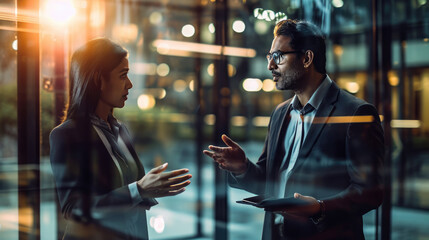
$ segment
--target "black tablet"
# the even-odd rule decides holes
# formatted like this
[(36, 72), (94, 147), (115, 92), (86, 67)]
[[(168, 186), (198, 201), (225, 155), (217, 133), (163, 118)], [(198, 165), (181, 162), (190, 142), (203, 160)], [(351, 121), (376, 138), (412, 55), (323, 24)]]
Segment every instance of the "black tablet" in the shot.
[(282, 208), (287, 208), (291, 207), (304, 206), (308, 204), (310, 204), (309, 203), (303, 200), (297, 199), (292, 197), (290, 198), (277, 198), (261, 196), (253, 196), (255, 197), (246, 198), (242, 200), (236, 201), (237, 203), (251, 205), (260, 208), (264, 208), (267, 210), (273, 209), (281, 207)]

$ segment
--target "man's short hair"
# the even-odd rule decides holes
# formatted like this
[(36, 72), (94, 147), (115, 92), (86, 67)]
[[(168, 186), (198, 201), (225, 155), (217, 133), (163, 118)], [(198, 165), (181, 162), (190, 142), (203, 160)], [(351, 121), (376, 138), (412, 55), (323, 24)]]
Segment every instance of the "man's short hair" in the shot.
[(326, 74), (326, 52), (325, 37), (321, 30), (315, 25), (311, 23), (306, 21), (295, 20), (287, 19), (289, 20), (284, 20), (277, 23), (274, 29), (274, 37), (280, 36), (280, 35), (289, 37), (291, 38), (290, 45), (294, 50), (300, 50), (304, 51), (309, 50), (313, 51), (314, 55), (314, 63), (316, 71), (323, 74)]

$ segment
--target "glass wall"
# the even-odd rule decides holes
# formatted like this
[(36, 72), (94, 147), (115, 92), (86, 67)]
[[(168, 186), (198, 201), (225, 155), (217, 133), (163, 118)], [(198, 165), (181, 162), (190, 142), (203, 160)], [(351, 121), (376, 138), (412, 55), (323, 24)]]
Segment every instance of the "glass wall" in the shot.
[(17, 49), (16, 22), (7, 20), (12, 17), (15, 6), (13, 1), (2, 1), (0, 4), (0, 10), (6, 19), (0, 18), (0, 107), (0, 217), (0, 237), (3, 239), (18, 239), (18, 175), (17, 122)]
[[(264, 214), (263, 210), (235, 203), (253, 194), (228, 187), (226, 191), (226, 207), (227, 221), (217, 218), (215, 212), (218, 201), (214, 190), (225, 181), (216, 176), (214, 163), (202, 154), (201, 150), (221, 139), (214, 132), (220, 120), (216, 114), (218, 106), (229, 105), (228, 134), (242, 146), (250, 160), (256, 162), (262, 150), (270, 115), (277, 105), (293, 96), (293, 92), (276, 90), (271, 74), (267, 69), (266, 54), (271, 47), (273, 26), (281, 19), (306, 19), (321, 27), (327, 37), (327, 71), (332, 80), (348, 92), (373, 104), (378, 108), (391, 143), (388, 147), (390, 167), (384, 171), (391, 174), (391, 197), (385, 200), (385, 205), (391, 203), (391, 239), (429, 239), (429, 230), (424, 226), (429, 218), (429, 61), (429, 3), (425, 0), (366, 1), (320, 0), (228, 0), (225, 10), (227, 17), (225, 29), (220, 28), (222, 21), (216, 14), (216, 8), (222, 7), (223, 1), (207, 0), (158, 1), (144, 0), (38, 0), (39, 29), (40, 75), (40, 141), (33, 143), (41, 149), (38, 170), (40, 174), (40, 209), (33, 211), (18, 208), (18, 173), (24, 166), (18, 167), (17, 72), (17, 32), (26, 30), (18, 27), (17, 22), (31, 21), (32, 13), (16, 17), (17, 2), (12, 0), (0, 2), (0, 239), (19, 239), (19, 225), (34, 226), (17, 217), (28, 211), (28, 222), (40, 217), (40, 225), (28, 232), (40, 232), (40, 239), (60, 239), (66, 224), (58, 212), (57, 198), (49, 158), (49, 133), (61, 120), (68, 93), (68, 73), (71, 54), (88, 40), (98, 37), (108, 37), (122, 44), (129, 51), (130, 77), (133, 84), (125, 108), (115, 110), (115, 116), (129, 128), (134, 141), (134, 146), (146, 171), (165, 162), (169, 163), (169, 169), (188, 168), (193, 176), (192, 182), (184, 193), (174, 197), (158, 199), (159, 204), (147, 212), (150, 239), (220, 239), (216, 226), (226, 230), (228, 239), (260, 239)], [(381, 238), (381, 208), (378, 213), (372, 211), (364, 216), (364, 232), (367, 239)], [(220, 80), (215, 75), (221, 71), (226, 71), (228, 88), (221, 90), (231, 98), (227, 103), (220, 101), (214, 90)], [(382, 40), (390, 43), (389, 70), (384, 74), (381, 66), (384, 60)], [(226, 59), (225, 69), (219, 69), (215, 63), (220, 59)], [(390, 14), (386, 19), (381, 3), (387, 3)], [(382, 35), (381, 29), (390, 26), (390, 35)], [(226, 47), (219, 46), (219, 37), (227, 43)]]

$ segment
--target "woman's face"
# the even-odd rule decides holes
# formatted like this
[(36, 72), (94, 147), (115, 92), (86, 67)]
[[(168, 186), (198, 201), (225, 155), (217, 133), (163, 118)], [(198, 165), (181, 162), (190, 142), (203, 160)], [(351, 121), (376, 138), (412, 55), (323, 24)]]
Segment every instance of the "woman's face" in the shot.
[(100, 101), (106, 105), (112, 108), (120, 108), (124, 107), (126, 99), (127, 101), (128, 90), (132, 88), (133, 85), (128, 77), (129, 66), (128, 63), (128, 59), (124, 58), (121, 62), (116, 68), (112, 70), (110, 74), (109, 79), (102, 79), (101, 88), (101, 92)]

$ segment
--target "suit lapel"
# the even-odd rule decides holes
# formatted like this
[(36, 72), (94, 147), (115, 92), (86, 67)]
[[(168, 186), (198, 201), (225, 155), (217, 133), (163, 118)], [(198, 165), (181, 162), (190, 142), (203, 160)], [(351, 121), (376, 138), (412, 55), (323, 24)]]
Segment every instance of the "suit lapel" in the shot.
[(269, 154), (268, 159), (270, 159), (268, 162), (269, 165), (268, 168), (270, 172), (270, 176), (277, 176), (278, 172), (278, 168), (283, 156), (278, 156), (279, 150), (279, 145), (280, 141), (280, 137), (285, 137), (280, 133), (284, 132), (284, 128), (288, 126), (290, 118), (291, 104), (290, 106), (291, 100), (288, 100), (285, 105), (281, 108), (279, 113), (275, 117), (272, 121), (274, 125), (270, 127), (272, 129), (269, 131), (275, 134), (270, 135), (271, 141)]
[[(299, 154), (298, 159), (308, 156), (308, 155), (326, 124), (327, 117), (331, 115), (335, 107), (335, 104), (338, 98), (339, 90), (338, 86), (333, 82), (330, 87), (318, 109), (312, 124), (311, 125), (308, 133), (303, 144)], [(297, 160), (296, 167), (303, 163), (301, 160)]]
[(119, 134), (129, 151), (133, 157), (136, 164), (138, 168), (138, 177), (140, 178), (144, 176), (145, 174), (144, 168), (140, 161), (136, 152), (132, 144), (130, 139), (131, 139), (127, 131), (123, 125), (121, 124), (120, 128), (119, 129)]

